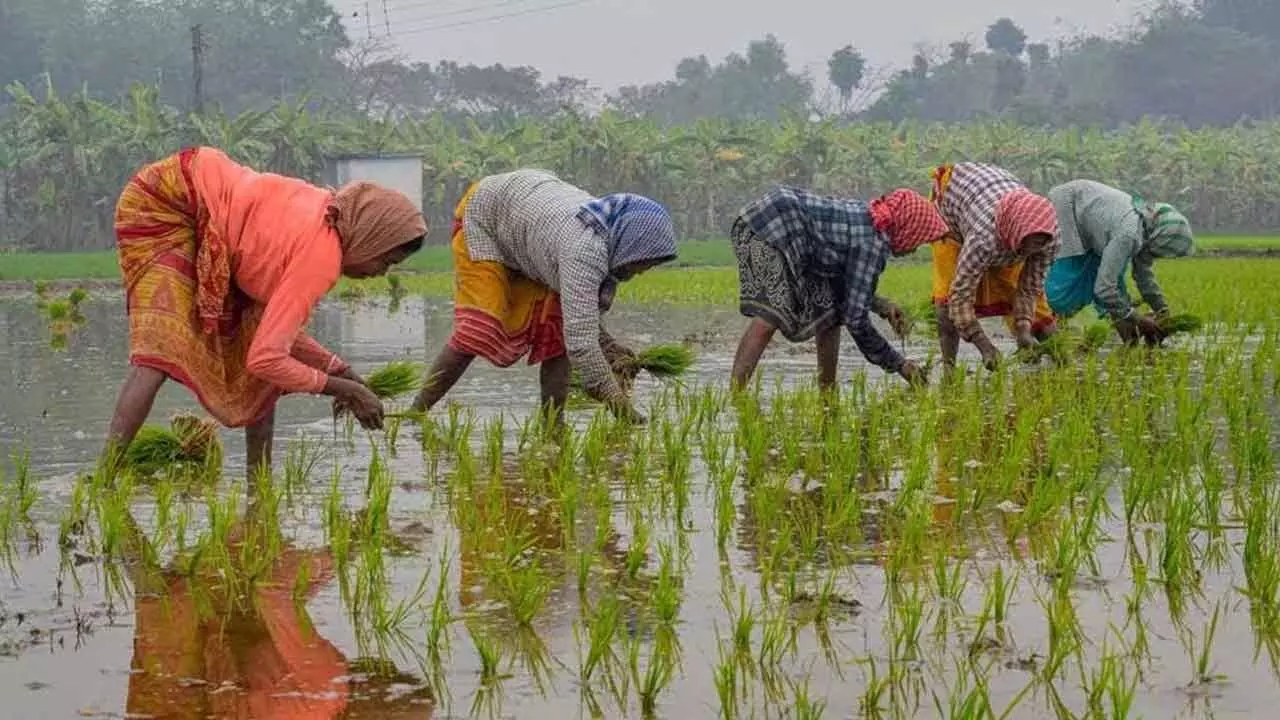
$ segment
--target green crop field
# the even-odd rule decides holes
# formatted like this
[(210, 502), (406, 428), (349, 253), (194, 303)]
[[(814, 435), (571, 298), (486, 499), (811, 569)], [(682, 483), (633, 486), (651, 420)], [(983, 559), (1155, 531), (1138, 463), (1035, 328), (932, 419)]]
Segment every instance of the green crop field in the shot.
[[(116, 255), (111, 251), (27, 253), (26, 252), (0, 253), (0, 282), (99, 280), (111, 280), (119, 277)], [(1197, 252), (1203, 255), (1244, 255), (1280, 253), (1280, 237), (1248, 236), (1206, 236), (1197, 239)], [(680, 255), (673, 267), (725, 267), (736, 265), (729, 243), (724, 240), (684, 241), (680, 246)], [(448, 272), (451, 265), (450, 252), (447, 246), (429, 246), (404, 264), (401, 271), (416, 273)], [(929, 252), (927, 247), (900, 262), (919, 262), (928, 260)]]

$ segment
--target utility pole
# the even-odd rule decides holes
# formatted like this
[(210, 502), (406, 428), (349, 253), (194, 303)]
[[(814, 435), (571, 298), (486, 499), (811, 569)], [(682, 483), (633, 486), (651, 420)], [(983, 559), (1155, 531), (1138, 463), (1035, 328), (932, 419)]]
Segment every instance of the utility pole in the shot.
[(193, 114), (200, 115), (204, 110), (204, 103), (203, 70), (205, 45), (203, 36), (202, 25), (196, 24), (191, 26), (193, 69)]

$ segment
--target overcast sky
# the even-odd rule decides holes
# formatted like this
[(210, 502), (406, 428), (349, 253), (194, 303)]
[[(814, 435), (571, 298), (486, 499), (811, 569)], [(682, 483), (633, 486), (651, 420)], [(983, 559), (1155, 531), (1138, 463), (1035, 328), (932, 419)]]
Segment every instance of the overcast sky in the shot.
[(408, 59), (434, 62), (443, 59), (480, 64), (533, 65), (549, 78), (560, 74), (582, 77), (607, 91), (623, 85), (670, 79), (681, 58), (705, 53), (713, 62), (770, 32), (785, 43), (791, 67), (807, 69), (825, 83), (825, 61), (832, 51), (848, 43), (860, 49), (874, 66), (906, 65), (920, 42), (943, 48), (953, 40), (967, 38), (980, 47), (986, 26), (1000, 16), (1010, 16), (1026, 30), (1032, 42), (1047, 41), (1084, 32), (1108, 34), (1124, 31), (1153, 0), (920, 0), (889, 2), (866, 0), (335, 0), (355, 40), (372, 35), (390, 38)]

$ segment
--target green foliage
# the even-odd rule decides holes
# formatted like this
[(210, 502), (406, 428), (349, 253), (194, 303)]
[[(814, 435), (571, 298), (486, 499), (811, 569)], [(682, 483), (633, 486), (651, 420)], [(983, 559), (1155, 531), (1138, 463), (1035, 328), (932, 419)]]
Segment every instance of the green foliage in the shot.
[(1, 144), (13, 157), (0, 173), (9, 195), (0, 216), (1, 243), (25, 249), (72, 251), (113, 248), (113, 202), (132, 172), (189, 142), (218, 146), (253, 167), (316, 179), (327, 153), (380, 150), (420, 152), (425, 159), (424, 192), (435, 244), (444, 244), (454, 204), (471, 181), (484, 175), (527, 166), (546, 167), (595, 192), (626, 190), (651, 195), (670, 206), (682, 237), (723, 237), (739, 207), (775, 183), (793, 183), (830, 193), (866, 198), (901, 186), (926, 190), (929, 167), (941, 162), (973, 158), (1005, 165), (1038, 191), (1072, 178), (1090, 177), (1180, 205), (1201, 233), (1280, 227), (1277, 178), (1270, 169), (1280, 164), (1280, 122), (1195, 131), (1148, 120), (1117, 132), (1032, 129), (1008, 121), (953, 125), (926, 123), (814, 123), (798, 116), (778, 122), (706, 120), (675, 128), (607, 112), (593, 119), (569, 112), (553, 118), (515, 121), (505, 130), (487, 129), (476, 123), (460, 126), (439, 115), (387, 124), (285, 101), (267, 111), (189, 117), (164, 104), (155, 88), (137, 87), (121, 101), (106, 103), (80, 92), (65, 98), (48, 86), (38, 95), (14, 86), (15, 111), (0, 119)]

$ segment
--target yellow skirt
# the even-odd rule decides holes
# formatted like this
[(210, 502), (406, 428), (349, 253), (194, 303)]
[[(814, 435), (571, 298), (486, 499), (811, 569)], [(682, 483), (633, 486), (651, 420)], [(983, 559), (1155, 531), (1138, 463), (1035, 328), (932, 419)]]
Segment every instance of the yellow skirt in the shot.
[(509, 367), (526, 355), (531, 365), (565, 355), (560, 295), (548, 287), (498, 262), (473, 260), (468, 251), (463, 224), (465, 211), (478, 186), (473, 183), (455, 209), (451, 248), (454, 268), (454, 328), (448, 345), (459, 352), (482, 357), (498, 367)]
[[(1013, 303), (1017, 293), (1022, 264), (1018, 264), (988, 270), (978, 285), (975, 298), (975, 313), (979, 318), (1003, 316), (1008, 327), (1012, 330), (1014, 322), (1012, 315)], [(956, 271), (962, 245), (951, 238), (932, 244), (932, 298), (935, 305), (942, 306), (947, 304)], [(1039, 332), (1054, 327), (1055, 319), (1043, 291), (1037, 301), (1033, 321), (1033, 331)]]

